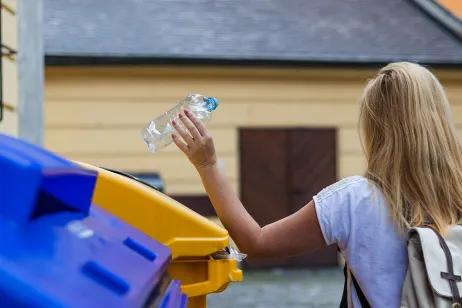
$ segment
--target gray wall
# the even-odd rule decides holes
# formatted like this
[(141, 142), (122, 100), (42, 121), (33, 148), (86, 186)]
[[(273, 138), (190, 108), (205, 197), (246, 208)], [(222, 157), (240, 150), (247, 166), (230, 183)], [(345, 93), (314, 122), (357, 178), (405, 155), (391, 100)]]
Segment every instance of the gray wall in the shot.
[(18, 63), (19, 85), (19, 137), (39, 145), (43, 145), (43, 134), (44, 130), (43, 117), (44, 77), (44, 56), (42, 24), (43, 24), (43, 4), (42, 0), (18, 0), (18, 21), (19, 25), (18, 38)]

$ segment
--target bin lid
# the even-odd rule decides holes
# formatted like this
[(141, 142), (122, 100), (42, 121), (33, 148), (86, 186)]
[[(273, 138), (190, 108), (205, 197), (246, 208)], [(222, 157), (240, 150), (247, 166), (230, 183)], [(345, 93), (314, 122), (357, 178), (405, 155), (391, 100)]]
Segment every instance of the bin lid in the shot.
[(36, 146), (5, 135), (0, 135), (0, 231), (0, 302), (5, 306), (31, 306), (100, 307), (107, 304), (115, 307), (140, 306), (153, 294), (149, 294), (165, 271), (171, 257), (169, 249), (100, 208), (91, 204), (97, 172), (88, 170)]
[(73, 211), (87, 214), (90, 206), (97, 175), (95, 171), (85, 169), (48, 151), (26, 142), (0, 133), (0, 170), (2, 170), (0, 177), (0, 199), (2, 203), (0, 210), (0, 216), (14, 220), (18, 223), (25, 223), (35, 217), (52, 212), (67, 211)]
[(170, 259), (170, 252), (168, 248), (151, 239), (98, 207), (94, 206), (87, 217), (80, 213), (67, 212), (55, 213), (42, 216), (24, 225), (19, 225), (0, 217), (0, 233), (2, 237), (0, 244), (0, 302), (15, 305), (37, 306), (98, 307), (109, 305), (115, 307), (142, 306), (148, 299), (151, 291), (156, 285), (165, 271)]

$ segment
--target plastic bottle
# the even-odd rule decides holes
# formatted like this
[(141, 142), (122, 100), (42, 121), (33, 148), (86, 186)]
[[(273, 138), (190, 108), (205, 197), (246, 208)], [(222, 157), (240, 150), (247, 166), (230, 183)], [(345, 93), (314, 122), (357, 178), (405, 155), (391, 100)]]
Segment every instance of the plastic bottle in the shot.
[(212, 112), (218, 107), (218, 100), (213, 97), (209, 97), (199, 94), (190, 94), (185, 98), (179, 102), (178, 102), (176, 106), (149, 122), (142, 131), (142, 137), (147, 145), (150, 152), (154, 153), (167, 146), (173, 142), (171, 136), (174, 130), (171, 121), (177, 118), (182, 108), (188, 108), (198, 119), (204, 123), (206, 123), (211, 120)]

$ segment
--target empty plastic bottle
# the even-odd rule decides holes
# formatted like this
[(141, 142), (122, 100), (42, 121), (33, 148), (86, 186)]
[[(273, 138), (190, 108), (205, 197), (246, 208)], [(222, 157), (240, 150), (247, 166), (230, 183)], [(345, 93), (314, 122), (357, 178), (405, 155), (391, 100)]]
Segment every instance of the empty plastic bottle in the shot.
[(206, 123), (211, 120), (212, 112), (218, 107), (218, 100), (213, 97), (209, 97), (198, 94), (191, 94), (176, 104), (177, 105), (165, 113), (150, 121), (142, 131), (142, 137), (147, 145), (150, 152), (154, 153), (167, 146), (173, 142), (171, 137), (174, 130), (171, 121), (177, 118), (182, 108), (188, 108), (198, 119), (204, 123)]

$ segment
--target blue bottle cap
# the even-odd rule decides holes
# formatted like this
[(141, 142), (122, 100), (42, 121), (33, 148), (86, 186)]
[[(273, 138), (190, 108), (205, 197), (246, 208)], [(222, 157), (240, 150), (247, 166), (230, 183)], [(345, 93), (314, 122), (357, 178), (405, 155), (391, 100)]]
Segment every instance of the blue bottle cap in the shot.
[(218, 106), (219, 102), (218, 101), (215, 97), (205, 97), (204, 99), (206, 103), (207, 108), (210, 112), (215, 110)]

